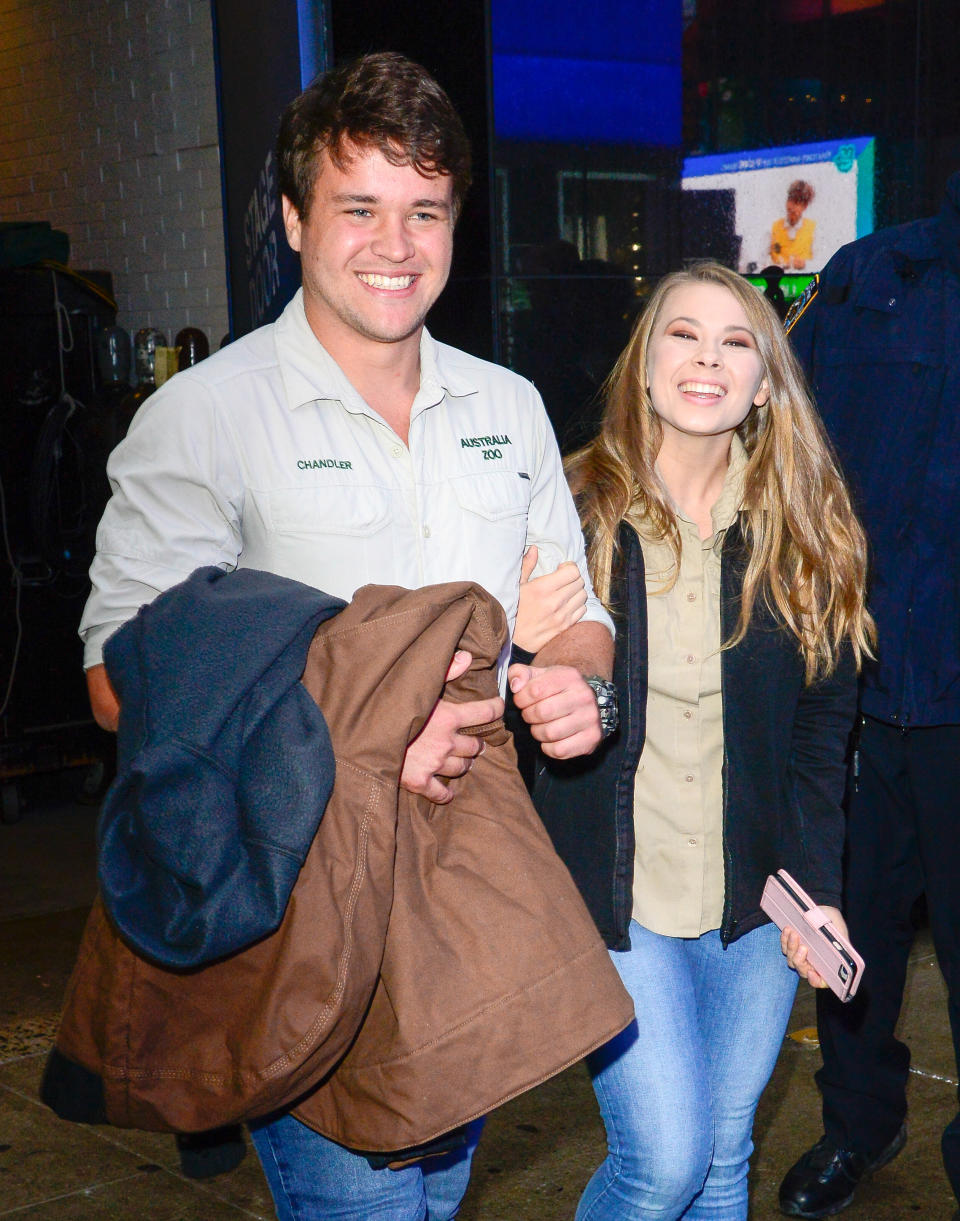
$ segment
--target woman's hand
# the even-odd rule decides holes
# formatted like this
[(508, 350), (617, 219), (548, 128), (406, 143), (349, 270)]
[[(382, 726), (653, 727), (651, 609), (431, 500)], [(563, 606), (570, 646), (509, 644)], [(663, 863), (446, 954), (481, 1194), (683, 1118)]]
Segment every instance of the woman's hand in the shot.
[[(797, 931), (787, 926), (781, 934), (781, 948), (790, 966), (814, 988), (824, 988), (828, 986), (825, 980), (807, 961), (808, 947), (802, 941)], [(829, 915), (829, 922), (846, 938), (849, 932), (839, 908), (823, 905), (822, 910)]]
[(538, 557), (538, 548), (532, 544), (524, 554), (521, 569), (518, 612), (513, 636), (514, 644), (534, 655), (556, 635), (577, 623), (583, 615), (587, 599), (583, 578), (576, 564), (571, 561), (564, 562), (552, 573), (531, 579)]

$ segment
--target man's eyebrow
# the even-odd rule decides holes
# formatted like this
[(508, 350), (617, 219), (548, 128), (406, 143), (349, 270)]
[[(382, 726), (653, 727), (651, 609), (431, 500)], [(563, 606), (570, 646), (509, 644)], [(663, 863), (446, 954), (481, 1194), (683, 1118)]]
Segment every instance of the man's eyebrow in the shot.
[[(375, 205), (381, 202), (380, 197), (371, 194), (338, 193), (331, 196), (331, 201), (336, 204)], [(442, 199), (422, 198), (411, 202), (409, 206), (413, 208), (429, 208), (450, 211), (450, 205), (448, 201)]]

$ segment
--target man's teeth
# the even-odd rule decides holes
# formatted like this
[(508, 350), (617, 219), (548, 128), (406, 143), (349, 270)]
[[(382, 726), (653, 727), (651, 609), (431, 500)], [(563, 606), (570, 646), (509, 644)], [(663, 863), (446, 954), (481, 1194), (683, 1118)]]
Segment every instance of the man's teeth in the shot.
[(360, 280), (369, 286), (380, 289), (397, 290), (408, 288), (415, 280), (415, 275), (390, 276), (368, 273), (357, 273)]
[(718, 397), (723, 397), (726, 392), (724, 388), (716, 384), (710, 383), (703, 383), (692, 381), (688, 381), (680, 384), (678, 389), (683, 393), (707, 394)]

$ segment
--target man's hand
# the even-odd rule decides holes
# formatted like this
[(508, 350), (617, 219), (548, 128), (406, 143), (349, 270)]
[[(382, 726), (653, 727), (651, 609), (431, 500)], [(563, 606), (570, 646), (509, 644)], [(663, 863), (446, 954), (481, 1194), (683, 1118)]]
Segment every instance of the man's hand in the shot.
[(572, 666), (554, 665), (543, 667), (515, 664), (509, 668), (508, 679), (515, 703), (545, 754), (556, 759), (566, 759), (591, 753), (601, 741), (602, 736), (599, 710), (593, 690), (588, 686), (580, 672)]
[(538, 559), (538, 547), (532, 544), (524, 554), (521, 571), (518, 610), (513, 635), (513, 642), (526, 651), (535, 654), (550, 640), (579, 621), (585, 612), (587, 597), (584, 581), (579, 569), (573, 561), (566, 561), (551, 573), (531, 578)]
[[(800, 933), (788, 926), (781, 933), (781, 949), (791, 967), (814, 988), (827, 988), (827, 983), (815, 968), (807, 961), (808, 947), (801, 939)], [(846, 938), (848, 934), (846, 923), (839, 909), (824, 905), (821, 909), (830, 915), (830, 923)]]
[[(435, 804), (442, 805), (452, 800), (454, 793), (442, 780), (460, 777), (470, 770), (474, 758), (482, 752), (484, 744), (480, 738), (458, 732), (462, 729), (497, 720), (504, 714), (504, 701), (499, 697), (456, 704), (441, 698), (418, 736), (408, 745), (400, 778), (400, 786), (408, 791), (426, 797)], [(458, 678), (468, 670), (473, 656), (467, 651), (457, 651), (446, 674), (446, 682)]]

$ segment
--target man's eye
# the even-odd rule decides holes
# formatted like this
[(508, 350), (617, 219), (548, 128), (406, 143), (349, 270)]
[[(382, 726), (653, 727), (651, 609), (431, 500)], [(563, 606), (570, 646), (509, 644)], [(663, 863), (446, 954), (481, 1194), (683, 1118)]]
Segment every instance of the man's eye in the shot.
[(373, 214), (368, 209), (362, 208), (354, 208), (349, 210), (349, 215), (361, 217), (368, 217)]
[(418, 212), (414, 214), (414, 219), (420, 221), (431, 221), (437, 219), (436, 214), (429, 212)]

